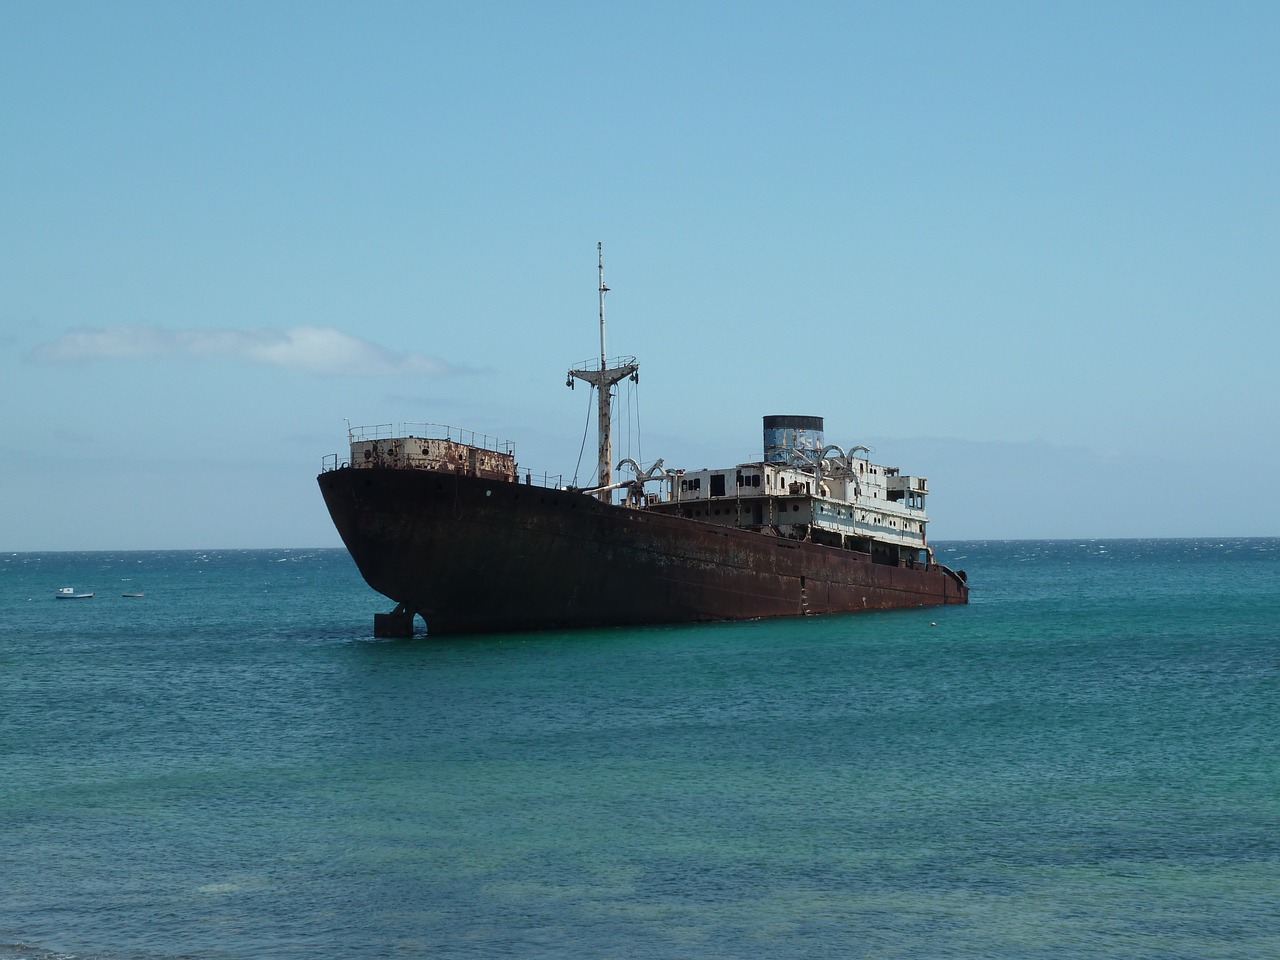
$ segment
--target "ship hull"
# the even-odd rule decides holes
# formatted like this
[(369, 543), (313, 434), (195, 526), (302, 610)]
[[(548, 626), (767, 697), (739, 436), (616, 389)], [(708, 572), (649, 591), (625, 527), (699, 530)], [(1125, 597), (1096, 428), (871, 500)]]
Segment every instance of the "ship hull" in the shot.
[(966, 603), (968, 591), (962, 577), (939, 565), (889, 566), (852, 551), (603, 503), (582, 494), (442, 471), (347, 467), (322, 473), (317, 480), (336, 528), (369, 586), (395, 601), (408, 616), (420, 615), (432, 635), (761, 618)]

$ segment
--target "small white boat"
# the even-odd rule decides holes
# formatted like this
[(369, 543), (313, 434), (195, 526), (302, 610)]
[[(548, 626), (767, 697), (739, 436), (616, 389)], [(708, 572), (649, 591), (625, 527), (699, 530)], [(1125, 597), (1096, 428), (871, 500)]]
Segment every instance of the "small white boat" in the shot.
[(73, 587), (63, 587), (58, 589), (55, 595), (56, 599), (88, 599), (93, 598), (94, 594), (92, 592), (88, 593), (77, 593)]
[(134, 592), (126, 592), (122, 593), (122, 597), (127, 598), (140, 598), (144, 597), (144, 593), (140, 591)]

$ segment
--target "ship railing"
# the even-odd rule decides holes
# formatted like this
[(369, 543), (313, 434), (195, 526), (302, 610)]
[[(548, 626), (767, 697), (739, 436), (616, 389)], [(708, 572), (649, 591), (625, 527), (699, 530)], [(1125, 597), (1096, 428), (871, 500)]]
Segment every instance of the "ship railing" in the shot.
[[(517, 482), (523, 485), (533, 486), (546, 489), (561, 490), (570, 489), (566, 484), (563, 474), (552, 474), (545, 472), (541, 474), (535, 474), (531, 471), (525, 470), (518, 473)], [(329, 472), (350, 467), (351, 463), (350, 459), (339, 454), (327, 454), (322, 459), (322, 472)]]
[(517, 479), (520, 484), (548, 489), (564, 489), (564, 478), (563, 474), (552, 475), (548, 473), (537, 474), (527, 471), (520, 471)]
[(444, 440), (477, 447), (495, 452), (514, 456), (515, 446), (513, 441), (501, 439), (450, 425), (422, 422), (407, 422), (398, 424), (381, 424), (349, 428), (349, 439), (351, 443), (376, 440), (411, 438)]
[[(635, 356), (619, 356), (605, 360), (606, 369), (619, 369), (630, 366), (635, 366), (637, 361)], [(574, 365), (570, 370), (579, 370), (587, 372), (598, 372), (601, 368), (601, 362), (599, 357), (594, 357)]]

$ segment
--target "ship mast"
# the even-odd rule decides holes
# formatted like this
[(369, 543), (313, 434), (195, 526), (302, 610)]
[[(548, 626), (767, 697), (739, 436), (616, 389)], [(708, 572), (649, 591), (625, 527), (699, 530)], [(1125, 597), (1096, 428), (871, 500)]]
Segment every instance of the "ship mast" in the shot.
[(584, 369), (569, 370), (569, 385), (575, 377), (590, 384), (597, 390), (598, 442), (598, 487), (602, 489), (596, 494), (602, 502), (610, 502), (612, 495), (612, 456), (611, 408), (613, 388), (618, 382), (629, 377), (635, 378), (638, 371), (638, 365), (633, 357), (615, 358), (617, 366), (609, 367), (606, 352), (606, 329), (604, 307), (605, 294), (610, 290), (605, 284), (603, 270), (603, 243), (598, 242), (600, 355), (597, 366), (584, 364)]

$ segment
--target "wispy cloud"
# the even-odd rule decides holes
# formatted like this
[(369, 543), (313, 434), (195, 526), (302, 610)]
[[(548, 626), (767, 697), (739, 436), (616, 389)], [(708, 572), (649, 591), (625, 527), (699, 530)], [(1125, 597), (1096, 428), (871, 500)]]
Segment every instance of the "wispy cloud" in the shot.
[(396, 351), (328, 327), (299, 326), (280, 331), (270, 330), (199, 329), (173, 330), (152, 325), (141, 324), (110, 327), (81, 327), (70, 330), (50, 342), (36, 347), (32, 357), (43, 363), (60, 364), (171, 356), (233, 358), (257, 364), (323, 374), (362, 375), (438, 375), (453, 372), (454, 368), (443, 361), (417, 353)]

